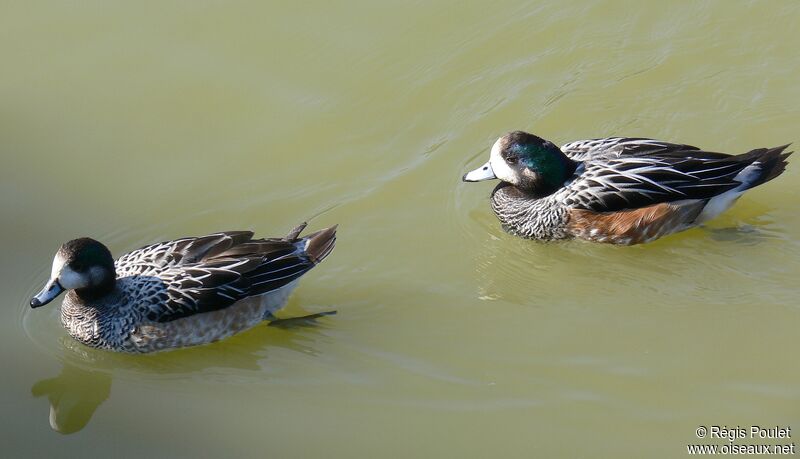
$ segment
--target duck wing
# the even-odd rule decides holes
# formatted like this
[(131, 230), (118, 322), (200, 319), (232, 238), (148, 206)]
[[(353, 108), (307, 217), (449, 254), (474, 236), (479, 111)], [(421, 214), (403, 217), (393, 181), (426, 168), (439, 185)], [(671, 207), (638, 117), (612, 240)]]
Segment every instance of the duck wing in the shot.
[[(682, 144), (678, 144), (645, 138), (611, 137), (576, 141), (563, 145), (561, 149), (565, 155), (574, 161), (580, 162), (593, 159), (643, 155), (673, 152), (687, 152), (699, 150), (698, 147)], [(717, 155), (729, 156), (723, 154)]]
[(149, 245), (132, 251), (119, 258), (115, 263), (118, 278), (136, 275), (157, 276), (169, 268), (196, 263), (206, 258), (210, 258), (233, 247), (250, 241), (254, 233), (250, 231), (232, 231), (215, 233), (207, 236), (197, 237), (187, 237)]
[(285, 238), (252, 239), (252, 232), (226, 232), (198, 238), (186, 238), (145, 247), (120, 258), (117, 263), (136, 275), (157, 277), (164, 288), (157, 293), (158, 302), (146, 314), (148, 321), (167, 322), (196, 314), (222, 309), (248, 297), (264, 294), (284, 286), (299, 278), (328, 255), (335, 245), (336, 227), (327, 228), (302, 238), (297, 238), (302, 225)]
[[(640, 208), (654, 204), (684, 200), (704, 200), (741, 186), (745, 189), (772, 178), (765, 175), (778, 164), (783, 164), (787, 155), (782, 153), (786, 146), (772, 148), (762, 148), (737, 156), (699, 150), (671, 150), (615, 157), (602, 156), (585, 162), (578, 169), (579, 174), (563, 190), (565, 203), (571, 207), (599, 212), (605, 212)], [(747, 173), (742, 172), (751, 165)]]

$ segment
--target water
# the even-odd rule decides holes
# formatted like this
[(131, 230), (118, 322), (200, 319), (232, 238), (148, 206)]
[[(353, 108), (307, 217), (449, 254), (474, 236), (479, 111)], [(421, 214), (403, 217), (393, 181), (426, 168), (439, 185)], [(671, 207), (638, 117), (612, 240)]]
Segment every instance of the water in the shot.
[[(124, 457), (571, 457), (682, 456), (698, 425), (790, 425), (800, 430), (798, 275), (800, 250), (800, 168), (793, 157), (785, 176), (749, 193), (729, 212), (709, 225), (641, 247), (613, 247), (576, 242), (544, 244), (521, 240), (503, 233), (487, 205), (492, 184), (461, 184), (460, 175), (485, 161), (494, 138), (511, 129), (527, 129), (561, 144), (575, 139), (612, 135), (648, 136), (732, 152), (799, 141), (800, 7), (796, 2), (715, 2), (635, 5), (625, 2), (508, 2), (480, 5), (451, 2), (352, 2), (346, 4), (114, 3), (6, 3), (0, 16), (0, 152), (0, 212), (3, 216), (0, 334), (0, 407), (0, 439), (10, 457), (84, 457), (88, 453)], [(253, 229), (264, 236), (280, 235), (307, 218), (312, 229), (341, 223), (339, 243), (333, 255), (302, 280), (283, 317), (337, 308), (339, 314), (305, 327), (261, 327), (211, 346), (143, 357), (104, 353), (75, 344), (58, 325), (57, 304), (31, 312), (26, 303), (44, 282), (57, 245), (81, 234), (101, 239), (117, 254), (154, 241), (231, 229)]]

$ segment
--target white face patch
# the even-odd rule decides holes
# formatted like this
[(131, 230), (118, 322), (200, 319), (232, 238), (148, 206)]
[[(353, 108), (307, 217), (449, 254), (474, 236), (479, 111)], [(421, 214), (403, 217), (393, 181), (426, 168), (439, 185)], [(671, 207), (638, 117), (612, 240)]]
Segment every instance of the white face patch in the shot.
[(515, 185), (519, 184), (518, 176), (517, 172), (510, 167), (503, 158), (501, 154), (503, 138), (501, 136), (494, 144), (491, 150), (489, 162), (494, 173), (497, 178), (505, 182)]
[(59, 275), (65, 264), (65, 260), (62, 257), (60, 253), (57, 253), (54, 258), (52, 265), (50, 279), (57, 279)]
[[(51, 273), (51, 280), (58, 280), (59, 284), (65, 289), (72, 289), (83, 288), (89, 286), (92, 280), (87, 275), (81, 274), (73, 270), (66, 264), (66, 260), (58, 252), (54, 258)], [(101, 272), (98, 276), (102, 276)]]
[(64, 289), (77, 289), (87, 287), (90, 285), (91, 279), (87, 275), (79, 273), (73, 270), (64, 264), (58, 277), (59, 282)]

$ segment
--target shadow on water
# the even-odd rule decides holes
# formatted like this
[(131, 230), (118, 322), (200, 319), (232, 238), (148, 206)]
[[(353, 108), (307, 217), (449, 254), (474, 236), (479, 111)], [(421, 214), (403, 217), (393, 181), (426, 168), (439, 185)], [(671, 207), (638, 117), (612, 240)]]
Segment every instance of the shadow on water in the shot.
[(246, 382), (248, 372), (258, 373), (262, 379), (265, 371), (262, 364), (270, 349), (287, 349), (309, 355), (318, 355), (312, 346), (315, 334), (299, 333), (303, 329), (314, 332), (321, 324), (313, 317), (303, 317), (295, 319), (284, 319), (262, 325), (218, 343), (202, 346), (146, 355), (131, 355), (93, 349), (80, 344), (65, 336), (60, 339), (64, 353), (61, 372), (55, 377), (43, 379), (33, 384), (30, 391), (34, 397), (46, 397), (49, 403), (49, 425), (55, 431), (65, 435), (79, 432), (87, 426), (97, 409), (110, 397), (112, 382), (116, 378), (129, 376), (134, 372), (139, 378), (213, 380), (222, 369), (227, 382)]
[(712, 226), (701, 226), (713, 241), (728, 242), (744, 245), (756, 245), (785, 238), (785, 232), (775, 220), (766, 215), (741, 221), (731, 221), (722, 227), (715, 224)]

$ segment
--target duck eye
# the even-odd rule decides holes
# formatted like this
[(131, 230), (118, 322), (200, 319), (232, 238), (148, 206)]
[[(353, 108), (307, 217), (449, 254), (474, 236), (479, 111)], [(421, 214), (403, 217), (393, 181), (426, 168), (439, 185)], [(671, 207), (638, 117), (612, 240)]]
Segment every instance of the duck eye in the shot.
[(511, 155), (507, 157), (506, 156), (506, 161), (510, 164), (514, 164), (518, 161), (518, 157), (515, 155)]

